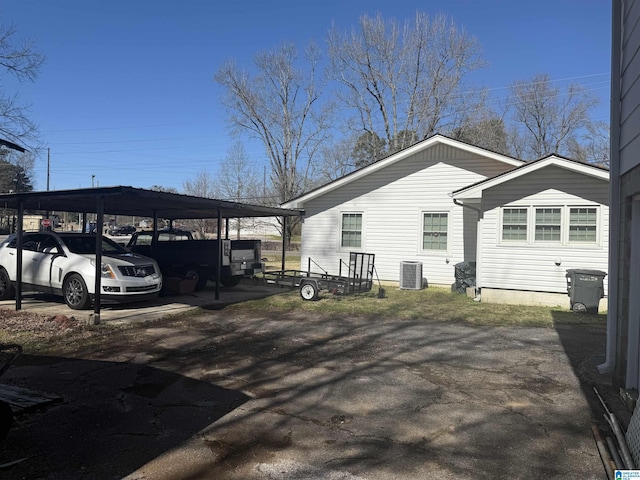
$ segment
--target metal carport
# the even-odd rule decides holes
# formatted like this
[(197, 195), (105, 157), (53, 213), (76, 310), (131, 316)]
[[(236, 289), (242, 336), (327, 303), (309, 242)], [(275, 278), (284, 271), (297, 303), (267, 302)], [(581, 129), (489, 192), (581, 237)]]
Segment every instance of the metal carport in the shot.
[[(97, 225), (102, 226), (104, 222), (104, 214), (153, 217), (155, 229), (158, 219), (194, 219), (217, 218), (217, 236), (221, 239), (222, 219), (257, 217), (282, 217), (285, 225), (288, 217), (302, 215), (302, 211), (227, 201), (123, 186), (81, 189), (0, 194), (0, 208), (17, 210), (17, 251), (16, 310), (21, 310), (22, 292), (22, 254), (23, 218), (25, 210), (68, 212), (77, 212), (83, 214), (83, 225), (87, 214), (95, 214)], [(101, 281), (100, 268), (102, 262), (101, 245), (103, 233), (102, 228), (98, 228), (96, 238), (96, 264), (94, 314), (99, 322)], [(286, 240), (283, 235), (283, 248), (282, 267), (284, 270)], [(219, 281), (217, 281), (215, 295), (219, 300)], [(222, 255), (220, 240), (218, 256)], [(225, 234), (229, 231), (226, 227)]]

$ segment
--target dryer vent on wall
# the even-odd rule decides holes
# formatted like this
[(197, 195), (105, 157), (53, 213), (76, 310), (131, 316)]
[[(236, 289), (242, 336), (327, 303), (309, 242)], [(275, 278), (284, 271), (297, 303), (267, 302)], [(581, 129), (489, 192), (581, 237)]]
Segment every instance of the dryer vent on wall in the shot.
[(422, 271), (422, 262), (414, 261), (402, 261), (400, 264), (400, 279), (399, 283), (400, 289), (405, 289), (418, 290), (422, 289), (423, 284)]

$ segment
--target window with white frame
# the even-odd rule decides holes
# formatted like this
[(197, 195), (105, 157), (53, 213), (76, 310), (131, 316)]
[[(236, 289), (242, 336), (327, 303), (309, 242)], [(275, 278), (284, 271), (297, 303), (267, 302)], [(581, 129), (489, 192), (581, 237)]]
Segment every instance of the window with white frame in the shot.
[(362, 245), (362, 213), (342, 213), (341, 234), (341, 247), (350, 248), (360, 248)]
[(448, 234), (448, 213), (438, 212), (431, 213), (426, 211), (423, 215), (423, 250), (447, 250)]
[(571, 207), (569, 215), (569, 236), (568, 240), (570, 243), (577, 242), (595, 243), (597, 240), (597, 209), (593, 207)]
[(564, 206), (530, 206), (506, 207), (502, 208), (500, 240), (505, 243), (513, 242), (533, 244), (540, 243), (571, 244), (575, 243), (586, 244), (597, 244), (599, 237), (599, 206)]
[(535, 241), (554, 242), (561, 242), (561, 236), (562, 212), (561, 208), (543, 208), (535, 208)]
[(528, 212), (527, 208), (503, 208), (503, 217), (502, 240), (509, 241), (527, 241), (528, 219)]

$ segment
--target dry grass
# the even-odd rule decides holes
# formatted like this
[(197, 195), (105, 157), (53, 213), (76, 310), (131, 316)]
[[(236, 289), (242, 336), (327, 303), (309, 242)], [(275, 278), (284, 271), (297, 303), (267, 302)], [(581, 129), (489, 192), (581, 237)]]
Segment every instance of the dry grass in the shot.
[(279, 312), (302, 311), (332, 315), (368, 316), (378, 321), (388, 318), (397, 319), (454, 322), (488, 326), (523, 326), (548, 328), (576, 324), (604, 329), (606, 322), (606, 314), (578, 314), (559, 308), (491, 304), (476, 302), (464, 295), (450, 292), (448, 289), (433, 287), (421, 290), (401, 290), (396, 287), (385, 287), (385, 298), (378, 298), (378, 286), (370, 292), (355, 295), (335, 296), (325, 292), (317, 302), (302, 301), (297, 290), (257, 300), (245, 302), (227, 307), (233, 311), (242, 312), (271, 312), (275, 315)]

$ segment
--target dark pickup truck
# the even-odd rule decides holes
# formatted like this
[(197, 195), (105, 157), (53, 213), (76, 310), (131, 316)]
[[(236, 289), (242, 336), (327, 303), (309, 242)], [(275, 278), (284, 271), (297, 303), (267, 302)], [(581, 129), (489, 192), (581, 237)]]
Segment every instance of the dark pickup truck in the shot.
[[(129, 251), (150, 257), (156, 260), (163, 275), (167, 277), (190, 277), (197, 279), (196, 290), (204, 288), (209, 279), (215, 280), (217, 275), (218, 257), (218, 240), (198, 240), (193, 238), (191, 232), (185, 230), (171, 229), (157, 230), (156, 241), (153, 241), (153, 231), (140, 231), (133, 234), (126, 247)], [(236, 240), (222, 239), (222, 258), (220, 284), (228, 287), (237, 285), (242, 278), (253, 275), (264, 270), (264, 266), (261, 262), (261, 240)]]

